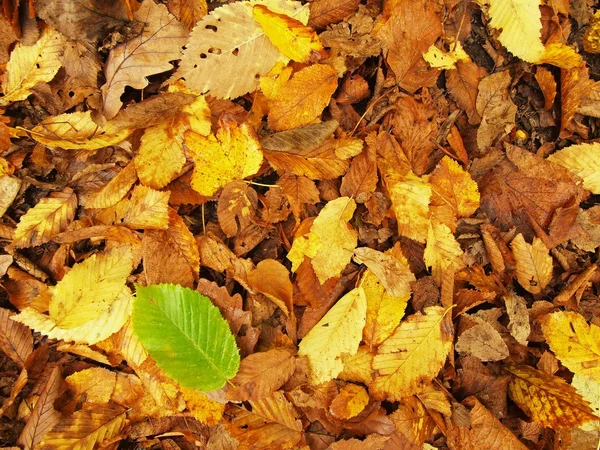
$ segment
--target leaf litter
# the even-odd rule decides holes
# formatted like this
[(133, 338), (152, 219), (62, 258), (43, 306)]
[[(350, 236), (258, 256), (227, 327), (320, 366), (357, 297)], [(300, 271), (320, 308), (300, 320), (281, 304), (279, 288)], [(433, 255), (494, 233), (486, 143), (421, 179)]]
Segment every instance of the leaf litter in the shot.
[(107, 449), (470, 449), (596, 449), (600, 440), (600, 270), (600, 123), (600, 13), (591, 1), (533, 0), (446, 1), (408, 0), (261, 0), (218, 2), (202, 0), (89, 0), (42, 0), (27, 4), (6, 0), (0, 20), (0, 447), (30, 449), (98, 448)]

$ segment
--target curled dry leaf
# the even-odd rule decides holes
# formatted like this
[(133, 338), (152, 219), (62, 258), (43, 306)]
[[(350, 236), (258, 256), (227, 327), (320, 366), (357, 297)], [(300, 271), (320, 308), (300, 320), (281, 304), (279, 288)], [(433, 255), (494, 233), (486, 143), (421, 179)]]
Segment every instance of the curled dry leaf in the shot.
[(272, 301), (288, 316), (293, 313), (293, 304), (292, 300), (293, 290), (293, 286), (289, 278), (289, 272), (282, 264), (275, 260), (271, 259), (265, 259), (258, 263), (255, 269), (248, 274), (248, 283), (252, 288), (266, 296)]
[(482, 361), (497, 361), (505, 359), (509, 356), (509, 349), (499, 333), (487, 322), (482, 320), (478, 320), (476, 325), (463, 332), (459, 337), (456, 343), (455, 349), (460, 353), (475, 357)]

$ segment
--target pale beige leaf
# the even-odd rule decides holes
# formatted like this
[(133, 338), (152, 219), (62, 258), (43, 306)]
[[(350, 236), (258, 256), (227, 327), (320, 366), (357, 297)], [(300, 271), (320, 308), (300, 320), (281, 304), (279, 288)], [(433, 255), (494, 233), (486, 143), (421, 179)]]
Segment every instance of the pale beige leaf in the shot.
[(572, 145), (556, 152), (549, 156), (548, 160), (556, 164), (563, 166), (583, 180), (583, 186), (594, 194), (600, 194), (600, 143), (586, 143), (580, 144)]
[(307, 356), (309, 360), (311, 369), (311, 379), (314, 384), (320, 384), (337, 376), (343, 369), (341, 358), (342, 354), (353, 354), (357, 352), (362, 336), (362, 332), (366, 318), (366, 300), (365, 293), (362, 287), (358, 287), (349, 292), (336, 303), (311, 330), (303, 339), (300, 344), (298, 354)]
[(35, 45), (29, 46), (18, 44), (12, 52), (7, 66), (2, 85), (3, 97), (0, 97), (0, 106), (5, 106), (12, 102), (26, 99), (31, 94), (31, 90), (38, 82), (50, 82), (61, 67), (60, 56), (64, 42), (62, 35), (49, 26), (44, 31)]
[(512, 102), (509, 91), (511, 80), (509, 72), (505, 71), (492, 74), (485, 78), (479, 83), (476, 104), (477, 113), (481, 116), (481, 123), (477, 133), (477, 143), (480, 150), (485, 151), (492, 144), (499, 134), (509, 132), (515, 124), (515, 117), (517, 110), (517, 106)]
[(410, 284), (416, 280), (408, 265), (406, 260), (402, 261), (391, 254), (386, 254), (367, 247), (361, 247), (355, 249), (353, 258), (357, 263), (366, 265), (369, 269), (382, 283), (385, 288), (388, 295), (402, 298), (410, 296), (411, 289)]
[(545, 288), (552, 278), (552, 258), (542, 240), (536, 237), (531, 244), (526, 243), (520, 232), (511, 243), (511, 248), (516, 264), (516, 275), (520, 285), (529, 292), (533, 294), (538, 294)]
[(480, 320), (476, 325), (468, 329), (461, 334), (458, 339), (455, 346), (456, 351), (469, 356), (473, 356), (482, 361), (499, 361), (509, 357), (509, 349), (499, 333), (486, 321)]
[(509, 317), (508, 329), (512, 336), (522, 345), (527, 345), (528, 338), (531, 331), (531, 328), (529, 320), (529, 313), (527, 308), (527, 304), (524, 298), (515, 294), (514, 292), (510, 292), (502, 297), (505, 302), (507, 313)]
[(74, 217), (77, 204), (77, 198), (74, 192), (69, 188), (65, 188), (63, 191), (50, 194), (50, 196), (42, 199), (21, 218), (15, 231), (15, 235), (13, 241), (13, 245), (18, 248), (23, 247), (28, 247), (40, 245), (49, 241), (55, 236), (66, 229), (68, 225)]
[(379, 346), (373, 361), (375, 376), (369, 387), (372, 397), (376, 399), (386, 399), (393, 401), (417, 393), (423, 385), (427, 385), (437, 374), (442, 367), (452, 347), (452, 327), (446, 323), (449, 319), (448, 310), (437, 306), (425, 308), (425, 314), (418, 313), (411, 316), (401, 323), (394, 333)]
[(105, 66), (105, 73), (106, 83), (101, 87), (103, 99), (103, 114), (108, 119), (114, 117), (122, 106), (121, 98), (126, 86), (130, 86), (135, 89), (144, 89), (148, 84), (147, 76), (170, 70), (173, 66), (170, 62), (181, 58), (182, 47), (188, 42), (188, 30), (172, 16), (164, 5), (155, 3), (151, 0), (145, 0), (134, 15), (135, 20), (144, 23), (141, 34), (112, 49)]
[(14, 200), (19, 192), (21, 185), (21, 180), (15, 177), (11, 176), (7, 174), (2, 174), (4, 175), (0, 175), (0, 215), (3, 216)]
[(269, 41), (260, 25), (253, 19), (252, 6), (260, 4), (264, 5), (274, 12), (287, 15), (306, 24), (308, 19), (308, 8), (301, 6), (299, 2), (287, 0), (255, 0), (244, 2), (237, 2), (217, 8), (197, 23), (191, 35), (178, 68), (171, 81), (184, 78), (188, 87), (200, 93), (210, 92), (212, 96), (219, 98), (234, 98), (256, 90), (260, 76), (265, 75), (279, 61), (288, 62), (287, 58)]

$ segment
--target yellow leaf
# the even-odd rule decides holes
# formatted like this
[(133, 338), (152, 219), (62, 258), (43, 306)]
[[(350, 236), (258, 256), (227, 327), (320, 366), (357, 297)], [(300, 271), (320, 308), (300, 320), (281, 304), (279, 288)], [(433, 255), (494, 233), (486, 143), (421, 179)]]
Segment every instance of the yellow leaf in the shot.
[(584, 65), (584, 61), (580, 54), (575, 51), (571, 46), (556, 42), (547, 45), (543, 53), (538, 61), (535, 62), (538, 64), (549, 64), (568, 70)]
[(44, 438), (40, 444), (41, 448), (49, 450), (82, 450), (95, 448), (102, 442), (118, 435), (125, 422), (127, 409), (113, 404), (85, 404), (82, 409), (62, 419)]
[(115, 373), (100, 367), (94, 367), (89, 369), (85, 369), (68, 376), (65, 380), (76, 397), (85, 395), (85, 402), (103, 404), (109, 402), (116, 385), (117, 378)]
[[(572, 380), (571, 384), (583, 398), (585, 400), (589, 402), (594, 414), (598, 417), (600, 417), (600, 383), (580, 375), (575, 374)], [(600, 421), (594, 421), (586, 424), (582, 426), (582, 429), (587, 430), (600, 430)]]
[(534, 63), (540, 59), (544, 52), (544, 47), (541, 41), (541, 13), (539, 8), (540, 4), (540, 0), (489, 0), (489, 8), (488, 12), (490, 19), (489, 25), (498, 30), (502, 30), (498, 38), (508, 51), (525, 61)]
[(70, 188), (66, 188), (61, 192), (56, 192), (47, 197), (40, 200), (37, 205), (30, 209), (26, 214), (22, 216), (16, 229), (13, 241), (14, 247), (28, 247), (40, 245), (49, 241), (55, 236), (66, 229), (67, 226), (74, 217), (77, 206), (77, 198), (74, 192)]
[(515, 259), (517, 280), (522, 287), (532, 294), (537, 294), (541, 292), (551, 280), (552, 276), (552, 258), (549, 253), (547, 248), (542, 241), (536, 237), (531, 244), (526, 243), (520, 232), (511, 243), (512, 252)]
[(111, 122), (107, 122), (105, 126), (101, 127), (93, 121), (90, 111), (82, 112), (67, 113), (50, 117), (34, 127), (31, 131), (31, 137), (37, 141), (51, 148), (59, 147), (65, 149), (92, 150), (102, 148), (116, 144), (127, 138), (134, 131), (130, 128), (120, 129), (114, 126)]
[(424, 255), (424, 259), (427, 266), (431, 268), (432, 273), (437, 283), (441, 286), (444, 273), (448, 268), (452, 268), (456, 271), (462, 269), (465, 265), (463, 261), (463, 251), (451, 231), (446, 225), (434, 221), (430, 224)]
[(197, 420), (210, 426), (215, 425), (221, 420), (224, 411), (225, 405), (210, 399), (205, 393), (189, 388), (181, 387), (181, 393), (188, 409)]
[(542, 317), (542, 330), (548, 344), (562, 364), (574, 373), (600, 382), (600, 328), (593, 323), (588, 325), (584, 317), (574, 311), (559, 311)]
[(264, 5), (258, 5), (253, 6), (253, 17), (261, 26), (265, 34), (274, 45), (287, 57), (298, 62), (308, 62), (312, 52), (322, 50), (323, 48), (316, 33), (311, 28), (306, 26), (301, 22), (292, 18), (285, 14), (279, 14), (272, 11)]
[(311, 370), (311, 381), (315, 384), (319, 384), (336, 377), (343, 370), (343, 364), (340, 358), (342, 354), (353, 354), (357, 352), (362, 336), (362, 332), (366, 318), (366, 301), (365, 292), (361, 286), (352, 290), (339, 300), (311, 330), (303, 339), (299, 345), (298, 355), (306, 355), (309, 359)]
[(461, 167), (454, 159), (445, 156), (431, 174), (428, 180), (432, 188), (431, 206), (442, 206), (446, 205), (450, 206), (456, 217), (468, 217), (475, 213), (480, 204), (480, 196), (477, 183), (472, 179), (470, 174)]
[(396, 217), (399, 234), (422, 243), (425, 243), (429, 228), (429, 205), (432, 194), (432, 189), (429, 183), (425, 181), (411, 172), (401, 181), (394, 183), (389, 187), (392, 204), (392, 209)]
[(529, 416), (535, 421), (540, 423), (544, 426), (554, 429), (573, 428), (591, 421), (598, 420), (587, 402), (567, 383), (563, 379), (535, 369), (529, 366), (513, 366), (505, 368), (514, 376), (509, 385), (509, 393), (512, 400)]
[(276, 84), (272, 92), (267, 96), (269, 108), (268, 120), (270, 128), (274, 130), (284, 130), (308, 124), (320, 118), (323, 109), (329, 104), (331, 96), (337, 88), (337, 72), (332, 66), (321, 64), (314, 64), (296, 72), (292, 78), (284, 82)]
[(32, 46), (25, 46), (18, 44), (12, 52), (6, 67), (6, 71), (2, 85), (4, 97), (0, 97), (0, 106), (5, 106), (12, 102), (26, 99), (31, 93), (31, 89), (39, 82), (50, 82), (61, 67), (61, 56), (63, 52), (64, 39), (59, 32), (52, 28), (48, 27), (43, 32), (38, 41)]
[(372, 381), (372, 366), (373, 356), (366, 346), (361, 346), (356, 353), (352, 355), (348, 354), (343, 354), (341, 358), (343, 366), (343, 369), (337, 377), (338, 379), (348, 381), (360, 383), (367, 385)]
[(583, 45), (586, 52), (595, 54), (600, 53), (600, 12), (596, 10), (596, 13), (592, 16), (590, 21), (587, 26), (585, 33), (583, 37)]
[(556, 164), (563, 166), (583, 180), (583, 186), (594, 194), (600, 194), (600, 143), (586, 143), (573, 145), (558, 151), (546, 158)]
[(457, 62), (462, 61), (470, 61), (468, 54), (463, 49), (459, 41), (457, 42), (455, 47), (450, 51), (445, 53), (433, 44), (429, 48), (423, 55), (423, 59), (433, 68), (449, 70), (454, 69)]
[(360, 286), (364, 289), (367, 301), (367, 308), (366, 323), (363, 333), (363, 339), (370, 348), (377, 346), (390, 336), (398, 325), (404, 314), (406, 306), (411, 294), (410, 281), (414, 281), (414, 276), (408, 269), (407, 262), (401, 252), (394, 247), (391, 251), (385, 252), (391, 254), (385, 255), (396, 259), (403, 268), (400, 272), (404, 274), (404, 291), (398, 292), (399, 295), (392, 295), (384, 286), (381, 280), (376, 273), (370, 269), (365, 272), (360, 282)]
[(141, 139), (139, 150), (135, 158), (135, 167), (141, 182), (145, 185), (154, 189), (160, 189), (164, 187), (178, 175), (186, 161), (183, 146), (183, 136), (172, 122), (166, 122), (146, 129)]
[(93, 194), (86, 200), (85, 205), (86, 208), (107, 208), (117, 204), (125, 196), (132, 186), (137, 180), (135, 166), (131, 161), (127, 166), (122, 169), (112, 180), (99, 191)]
[(373, 361), (375, 376), (369, 387), (371, 394), (375, 399), (396, 401), (416, 393), (433, 379), (442, 367), (452, 347), (452, 326), (447, 323), (449, 319), (448, 310), (437, 306), (425, 308), (425, 314), (418, 313), (411, 316), (401, 323), (394, 333), (379, 346)]
[(170, 192), (157, 191), (142, 185), (136, 185), (133, 190), (130, 199), (121, 200), (115, 207), (115, 215), (112, 219), (112, 223), (118, 223), (126, 226), (132, 229), (168, 229), (168, 203)]
[(333, 399), (329, 408), (332, 415), (338, 418), (345, 420), (351, 419), (363, 411), (369, 402), (369, 396), (366, 390), (362, 386), (354, 384), (347, 384), (341, 389), (339, 394)]
[(308, 234), (303, 236), (297, 236), (294, 240), (292, 247), (288, 253), (287, 257), (292, 263), (292, 272), (295, 272), (303, 261), (305, 256), (309, 257), (318, 279), (322, 285), (329, 279), (338, 275), (350, 261), (354, 250), (357, 244), (357, 233), (354, 229), (350, 229), (347, 222), (351, 219), (356, 208), (356, 204), (353, 199), (346, 197), (341, 197), (331, 201), (323, 208), (315, 219)]
[(207, 196), (212, 196), (222, 187), (235, 180), (240, 180), (257, 173), (261, 166), (263, 157), (260, 145), (254, 133), (246, 124), (238, 125), (234, 122), (228, 121), (220, 124), (216, 137), (212, 135), (205, 137), (193, 132), (188, 131), (185, 136), (185, 143), (189, 153), (195, 163), (191, 184), (192, 188), (201, 194)]
[(72, 328), (62, 328), (58, 326), (54, 320), (47, 316), (30, 307), (25, 308), (20, 314), (11, 318), (37, 331), (53, 339), (58, 339), (91, 345), (106, 339), (111, 335), (117, 332), (127, 321), (131, 314), (133, 298), (130, 289), (125, 286), (113, 302), (95, 318)]

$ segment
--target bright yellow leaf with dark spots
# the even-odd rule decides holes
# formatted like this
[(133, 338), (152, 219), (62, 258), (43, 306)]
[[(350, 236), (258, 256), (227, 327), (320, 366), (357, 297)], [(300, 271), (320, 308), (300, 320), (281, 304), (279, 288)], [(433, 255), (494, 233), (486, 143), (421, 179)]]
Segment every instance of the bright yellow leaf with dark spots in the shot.
[(212, 135), (205, 137), (192, 131), (188, 131), (185, 135), (185, 143), (189, 154), (195, 162), (191, 183), (192, 188), (202, 195), (211, 196), (227, 184), (235, 180), (240, 180), (257, 173), (262, 164), (263, 156), (259, 142), (253, 131), (245, 124), (239, 125), (233, 121), (221, 122), (216, 136)]
[(593, 323), (588, 325), (584, 317), (574, 311), (559, 311), (542, 317), (542, 328), (544, 336), (551, 349), (564, 366), (575, 373), (600, 382), (600, 328)]
[(559, 377), (554, 376), (528, 366), (512, 366), (505, 368), (514, 376), (509, 385), (509, 393), (512, 400), (531, 418), (545, 427), (556, 429), (573, 428), (598, 419), (593, 413), (588, 402), (583, 399), (572, 386)]
[(357, 233), (354, 229), (350, 229), (347, 222), (351, 219), (356, 208), (356, 204), (353, 199), (346, 197), (341, 197), (329, 202), (321, 211), (314, 221), (308, 234), (296, 237), (287, 256), (292, 263), (292, 272), (296, 271), (304, 260), (305, 256), (311, 259), (312, 266), (320, 283), (324, 283), (329, 279), (339, 275), (344, 268), (350, 261), (357, 244)]
[(516, 265), (516, 275), (520, 285), (529, 292), (533, 294), (538, 294), (545, 288), (552, 278), (552, 258), (543, 242), (537, 237), (534, 239), (532, 244), (527, 243), (520, 232), (511, 243), (511, 247)]
[(268, 38), (279, 51), (292, 60), (303, 63), (308, 61), (311, 55), (315, 51), (321, 51), (323, 47), (315, 31), (311, 28), (306, 26), (301, 22), (285, 14), (279, 14), (272, 11), (264, 5), (255, 5), (253, 9), (253, 14), (254, 20), (260, 24), (265, 34)]

